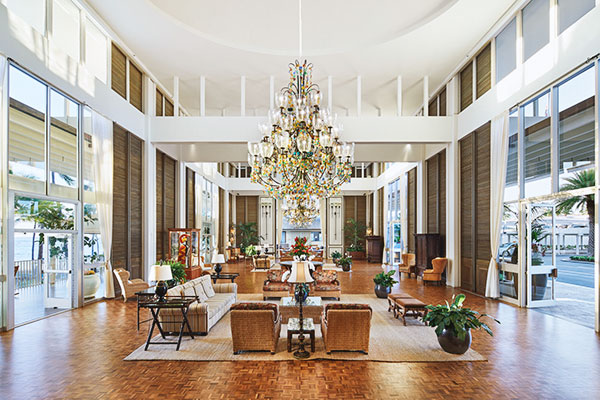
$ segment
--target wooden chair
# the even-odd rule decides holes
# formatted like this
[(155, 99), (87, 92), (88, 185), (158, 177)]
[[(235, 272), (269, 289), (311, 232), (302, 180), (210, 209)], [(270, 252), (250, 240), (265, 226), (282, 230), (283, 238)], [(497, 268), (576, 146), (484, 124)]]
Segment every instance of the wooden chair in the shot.
[(120, 268), (117, 268), (113, 271), (120, 286), (124, 301), (125, 303), (129, 297), (134, 296), (136, 292), (149, 288), (150, 286), (149, 284), (141, 279), (135, 279), (129, 280), (130, 273), (124, 269)]
[(433, 269), (426, 269), (423, 273), (423, 280), (426, 284), (426, 282), (436, 282), (441, 286), (442, 274), (446, 268), (447, 264), (447, 258), (438, 257), (432, 260)]
[(405, 253), (401, 255), (403, 261), (402, 264), (399, 264), (398, 269), (399, 273), (399, 277), (401, 277), (401, 273), (407, 273), (410, 279), (412, 273), (417, 277), (416, 268), (416, 258), (415, 254), (411, 253)]

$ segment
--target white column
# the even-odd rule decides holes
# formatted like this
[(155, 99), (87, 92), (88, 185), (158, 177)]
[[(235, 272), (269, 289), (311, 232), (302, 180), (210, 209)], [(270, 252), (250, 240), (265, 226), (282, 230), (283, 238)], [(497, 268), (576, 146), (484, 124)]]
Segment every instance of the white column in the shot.
[(180, 101), (179, 100), (179, 78), (180, 77), (176, 76), (173, 79), (173, 91), (174, 111), (174, 115), (175, 117), (179, 116)]
[(274, 100), (275, 84), (275, 80), (274, 76), (270, 76), (269, 95), (269, 108), (272, 109), (274, 108)]
[(201, 117), (205, 117), (205, 76), (201, 76), (200, 79), (200, 106), (199, 113)]
[(397, 116), (402, 116), (402, 78), (399, 74), (399, 76), (397, 76)]
[(357, 81), (356, 79), (357, 87), (357, 116), (361, 117), (362, 97), (362, 81), (361, 76), (357, 76)]
[(146, 119), (145, 123), (146, 135), (146, 139), (144, 142), (144, 155), (143, 160), (144, 166), (142, 170), (144, 183), (143, 188), (143, 242), (143, 278), (149, 277), (150, 266), (154, 264), (156, 260), (156, 149), (152, 142), (150, 136), (152, 119), (156, 112), (154, 101), (155, 101), (156, 86), (148, 76), (144, 76), (146, 92), (145, 101)]
[(457, 131), (455, 122), (454, 133), (455, 138), (452, 143), (447, 144), (446, 149), (446, 211), (446, 232), (444, 233), (446, 238), (446, 258), (448, 259), (447, 286), (460, 287), (460, 252), (459, 207), (459, 187), (460, 183), (458, 177), (459, 177), (458, 148), (456, 137)]
[(246, 77), (242, 75), (241, 80), (241, 86), (240, 88), (241, 92), (240, 104), (241, 110), (240, 114), (241, 116), (245, 116), (245, 97), (246, 81)]
[(424, 76), (423, 81), (423, 116), (429, 116), (428, 112), (429, 92), (429, 78), (428, 76)]
[(516, 49), (517, 53), (516, 58), (516, 64), (517, 68), (520, 68), (523, 62), (523, 41), (522, 18), (522, 10), (517, 13), (516, 19), (517, 41)]
[(496, 38), (494, 37), (491, 42), (491, 54), (490, 58), (491, 68), (490, 73), (491, 71), (491, 87), (493, 88), (496, 84)]
[(327, 92), (328, 98), (328, 107), (330, 111), (333, 111), (333, 102), (332, 97), (333, 95), (332, 90), (333, 92), (332, 76), (328, 76), (328, 94)]
[(417, 226), (416, 233), (425, 233), (425, 220), (424, 218), (426, 210), (425, 198), (424, 171), (424, 161), (417, 162), (417, 202), (416, 206), (417, 218)]
[(187, 222), (186, 219), (186, 167), (185, 162), (179, 161), (177, 162), (178, 166), (178, 176), (176, 188), (178, 194), (176, 198), (177, 204), (176, 213), (176, 217), (177, 227), (185, 227)]
[(381, 210), (379, 208), (379, 193), (378, 189), (375, 189), (373, 193), (373, 219), (372, 224), (373, 234), (376, 235), (380, 235), (380, 225), (379, 227), (380, 214)]

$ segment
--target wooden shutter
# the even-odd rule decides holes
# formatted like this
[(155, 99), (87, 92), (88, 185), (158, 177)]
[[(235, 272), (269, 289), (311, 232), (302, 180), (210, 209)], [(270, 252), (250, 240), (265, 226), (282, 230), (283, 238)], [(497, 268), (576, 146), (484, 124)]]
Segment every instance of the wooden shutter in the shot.
[(136, 108), (141, 112), (143, 112), (143, 74), (134, 64), (130, 62), (129, 65), (130, 102)]
[(428, 111), (428, 115), (431, 116), (437, 116), (438, 114), (437, 107), (438, 109), (438, 98), (436, 97), (429, 102)]
[(446, 246), (445, 248), (446, 240), (446, 149), (438, 153), (439, 169), (439, 184), (438, 188), (439, 192), (439, 222), (440, 244), (440, 254), (445, 257), (446, 253)]
[(487, 272), (491, 256), (490, 237), (490, 125), (489, 123), (476, 130), (476, 146), (477, 152), (475, 157), (476, 163), (476, 216), (475, 220), (476, 228), (475, 236), (476, 240), (476, 292), (484, 296), (487, 277)]
[(156, 116), (163, 116), (163, 96), (161, 92), (157, 89), (156, 92), (156, 97), (155, 102), (156, 112), (155, 110)]
[(258, 207), (259, 207), (258, 203), (259, 197), (257, 196), (247, 196), (246, 201), (246, 213), (247, 221), (245, 222), (252, 222), (257, 224), (257, 229), (258, 227)]
[(427, 226), (427, 233), (439, 233), (439, 227), (438, 214), (439, 210), (438, 197), (439, 193), (438, 184), (439, 184), (438, 177), (438, 160), (436, 155), (427, 160), (426, 161), (426, 185), (427, 195), (426, 204)]
[(128, 168), (127, 131), (114, 123), (113, 142), (113, 222), (112, 243), (111, 260), (113, 268), (122, 268), (127, 269), (128, 217)]
[(163, 255), (167, 252), (167, 248), (163, 248), (164, 241), (163, 232), (164, 210), (164, 192), (163, 153), (157, 150), (156, 153), (156, 164), (155, 168), (156, 184), (156, 260), (163, 260)]
[(123, 52), (112, 42), (111, 57), (111, 86), (114, 91), (124, 98), (126, 98), (126, 70), (127, 58)]
[(479, 98), (481, 96), (491, 88), (491, 42), (477, 55), (476, 60), (476, 98)]
[(473, 63), (469, 61), (469, 63), (460, 73), (460, 111), (462, 111), (468, 107), (473, 101)]
[(169, 244), (168, 229), (176, 227), (176, 180), (177, 173), (175, 160), (159, 150), (156, 150), (156, 183), (157, 187), (156, 194), (157, 194), (156, 227), (157, 259), (167, 260), (168, 256), (168, 249)]
[(195, 228), (195, 172), (189, 168), (186, 168), (186, 222), (187, 228)]
[(173, 104), (170, 100), (165, 97), (165, 107), (164, 116), (174, 116), (174, 108)]
[(474, 168), (473, 161), (474, 153), (473, 149), (474, 139), (474, 134), (470, 134), (459, 141), (460, 155), (460, 241), (461, 257), (460, 261), (461, 279), (461, 288), (468, 290), (473, 290), (474, 285), (473, 276), (473, 220), (474, 216), (473, 211), (474, 198), (473, 183), (474, 179), (473, 168)]
[(130, 235), (129, 242), (129, 269), (132, 279), (139, 278), (143, 278), (143, 185), (143, 141), (133, 134), (129, 133), (129, 155), (130, 159), (129, 168), (130, 173), (129, 192), (129, 207), (130, 211), (129, 220), (129, 231)]
[(407, 240), (408, 244), (408, 251), (415, 254), (415, 234), (417, 233), (416, 229), (417, 215), (416, 209), (417, 203), (417, 189), (416, 168), (412, 168), (408, 173), (408, 182), (407, 189), (408, 205), (407, 210), (408, 216), (407, 227), (407, 231), (408, 236)]
[(439, 99), (439, 116), (446, 116), (447, 114), (446, 110), (447, 106), (446, 92), (446, 88), (445, 88), (440, 92)]

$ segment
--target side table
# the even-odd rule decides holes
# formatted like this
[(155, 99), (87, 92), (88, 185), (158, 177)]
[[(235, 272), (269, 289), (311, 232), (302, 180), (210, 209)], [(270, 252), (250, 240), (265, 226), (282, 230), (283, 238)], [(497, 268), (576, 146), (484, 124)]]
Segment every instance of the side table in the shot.
[[(177, 344), (176, 350), (179, 351), (184, 330), (187, 327), (191, 338), (194, 339), (193, 333), (187, 317), (189, 306), (198, 299), (194, 296), (189, 297), (177, 298), (168, 298), (161, 302), (155, 299), (139, 303), (141, 308), (147, 308), (151, 311), (153, 319), (149, 332), (144, 350), (147, 350), (150, 344)], [(153, 331), (155, 326), (157, 327), (163, 339), (166, 339), (166, 334), (162, 327), (161, 322), (159, 319), (159, 314), (162, 309), (179, 309), (182, 315), (182, 319), (180, 322), (180, 327), (177, 341), (151, 342)]]
[(239, 273), (220, 272), (222, 273), (218, 274), (214, 273), (211, 273), (211, 280), (212, 278), (214, 284), (216, 284), (217, 280), (220, 279), (230, 279), (233, 284), (235, 280), (239, 275)]
[[(299, 318), (289, 318), (287, 325), (287, 351), (290, 352), (292, 351), (292, 340), (294, 334), (299, 334), (300, 332)], [(303, 318), (303, 334), (310, 334), (311, 348), (311, 352), (315, 353), (315, 327), (312, 318)]]

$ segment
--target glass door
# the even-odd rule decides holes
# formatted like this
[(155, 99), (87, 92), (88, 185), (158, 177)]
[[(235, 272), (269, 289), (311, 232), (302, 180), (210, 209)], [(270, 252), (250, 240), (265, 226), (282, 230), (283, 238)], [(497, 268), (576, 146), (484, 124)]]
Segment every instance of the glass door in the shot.
[(396, 266), (402, 263), (402, 259), (401, 255), (404, 247), (403, 244), (401, 232), (401, 221), (395, 220), (390, 222), (389, 227), (389, 236), (390, 240), (389, 253), (389, 257), (390, 265)]
[(556, 208), (554, 204), (544, 203), (528, 203), (526, 212), (527, 216), (526, 239), (526, 291), (527, 307), (538, 307), (555, 305), (555, 280), (557, 275), (556, 262), (556, 245), (555, 234)]
[(44, 307), (54, 309), (67, 308), (71, 308), (72, 304), (72, 289), (73, 263), (74, 259), (73, 252), (73, 234), (61, 234), (49, 233), (44, 235), (44, 258), (42, 274), (43, 274), (44, 296)]

